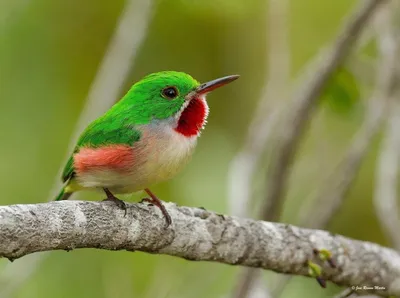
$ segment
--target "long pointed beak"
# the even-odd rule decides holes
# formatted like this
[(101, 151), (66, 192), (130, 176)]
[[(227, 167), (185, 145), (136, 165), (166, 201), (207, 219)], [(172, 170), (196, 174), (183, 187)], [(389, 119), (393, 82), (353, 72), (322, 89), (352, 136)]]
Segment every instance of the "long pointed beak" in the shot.
[(239, 75), (232, 75), (228, 76), (216, 79), (202, 84), (198, 87), (195, 90), (196, 94), (205, 94), (215, 89), (223, 86), (239, 78)]

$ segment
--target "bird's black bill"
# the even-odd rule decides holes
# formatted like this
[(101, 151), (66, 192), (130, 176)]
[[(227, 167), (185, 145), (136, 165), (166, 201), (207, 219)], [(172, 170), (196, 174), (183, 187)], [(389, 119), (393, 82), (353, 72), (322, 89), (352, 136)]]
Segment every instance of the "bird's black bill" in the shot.
[(215, 89), (223, 86), (239, 78), (239, 75), (232, 75), (228, 76), (216, 79), (202, 84), (195, 90), (197, 94), (204, 94), (209, 92)]

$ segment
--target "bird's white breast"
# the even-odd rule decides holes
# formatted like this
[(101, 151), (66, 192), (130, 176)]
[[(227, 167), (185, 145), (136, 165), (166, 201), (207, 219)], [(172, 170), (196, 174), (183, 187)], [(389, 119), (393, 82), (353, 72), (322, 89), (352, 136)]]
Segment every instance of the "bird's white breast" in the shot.
[(151, 178), (158, 182), (158, 180), (162, 181), (170, 178), (179, 172), (189, 160), (194, 150), (197, 140), (197, 136), (187, 137), (177, 132), (172, 127), (165, 127), (161, 130), (156, 130), (151, 132), (153, 141), (148, 142), (147, 146), (148, 150), (152, 153), (146, 161), (146, 171)]
[(119, 177), (115, 177), (118, 182), (119, 187), (115, 187), (114, 191), (118, 193), (129, 193), (141, 190), (157, 183), (170, 179), (183, 169), (190, 159), (196, 145), (197, 140), (197, 136), (186, 137), (177, 132), (169, 126), (147, 126), (142, 129), (142, 138), (134, 147), (135, 156), (137, 160), (131, 170), (129, 175), (122, 175)]
[(113, 169), (101, 169), (88, 172), (80, 175), (79, 181), (82, 186), (89, 188), (108, 188), (114, 193), (130, 193), (138, 191), (160, 182), (170, 179), (180, 172), (190, 159), (196, 145), (198, 135), (187, 137), (175, 131), (172, 125), (165, 125), (169, 123), (159, 122), (152, 124), (139, 127), (142, 134), (140, 140), (132, 146), (134, 162), (128, 171), (120, 172)]

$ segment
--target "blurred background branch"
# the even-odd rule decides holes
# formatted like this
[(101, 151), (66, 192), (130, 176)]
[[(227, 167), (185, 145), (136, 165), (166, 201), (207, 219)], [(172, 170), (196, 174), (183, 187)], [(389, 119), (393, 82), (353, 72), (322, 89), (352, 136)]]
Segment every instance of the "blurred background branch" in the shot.
[[(376, 87), (371, 98), (369, 99), (364, 122), (356, 133), (353, 141), (343, 159), (338, 166), (321, 185), (314, 198), (306, 202), (299, 211), (299, 222), (301, 226), (317, 228), (328, 228), (337, 215), (343, 205), (348, 193), (353, 185), (359, 171), (362, 162), (370, 149), (374, 137), (379, 131), (391, 104), (393, 97), (394, 86), (397, 75), (393, 66), (397, 64), (394, 53), (383, 52), (381, 51), (379, 56), (376, 79)], [(280, 293), (288, 280), (286, 277), (279, 280), (280, 288), (276, 288), (275, 293)], [(375, 17), (376, 20), (383, 10), (391, 10), (391, 5), (386, 5)], [(379, 32), (376, 36), (380, 38)]]
[(265, 68), (266, 75), (265, 84), (262, 89), (258, 105), (254, 112), (253, 119), (249, 126), (243, 147), (232, 160), (230, 165), (228, 185), (230, 212), (238, 216), (246, 216), (253, 212), (252, 207), (253, 182), (255, 173), (272, 133), (278, 122), (281, 115), (283, 103), (287, 100), (288, 92), (287, 87), (290, 82), (290, 52), (288, 30), (286, 26), (288, 17), (288, 1), (272, 0), (267, 3), (269, 3), (266, 30), (267, 34), (268, 58)]
[(291, 112), (291, 117), (287, 117), (288, 121), (282, 130), (281, 141), (278, 145), (277, 152), (267, 184), (267, 193), (262, 210), (262, 218), (270, 218), (275, 221), (280, 216), (283, 201), (280, 197), (284, 197), (287, 190), (287, 182), (290, 171), (291, 164), (304, 129), (310, 119), (310, 115), (325, 86), (333, 73), (341, 64), (351, 49), (352, 46), (378, 7), (386, 1), (376, 0), (370, 0), (366, 1), (362, 0), (352, 15), (350, 15), (347, 22), (330, 49), (326, 52), (326, 56), (321, 59), (321, 62), (308, 82), (305, 82), (301, 90), (295, 93), (295, 98)]
[(396, 63), (393, 55), (386, 55), (382, 54), (380, 57), (381, 61), (376, 79), (376, 88), (371, 99), (368, 100), (369, 104), (366, 114), (364, 123), (356, 134), (352, 143), (341, 163), (321, 187), (319, 192), (316, 197), (311, 203), (312, 207), (304, 205), (302, 210), (300, 210), (300, 222), (302, 226), (318, 228), (323, 228), (327, 226), (338, 212), (359, 170), (362, 161), (370, 147), (373, 138), (379, 130), (384, 119), (387, 114), (390, 102), (393, 98), (393, 91), (396, 75), (392, 66)]
[(396, 18), (400, 17), (398, 11), (400, 6), (398, 1), (394, 1), (391, 5), (382, 10), (376, 20), (378, 47), (381, 55), (382, 67), (388, 69), (392, 74), (393, 79), (387, 79), (391, 91), (387, 96), (391, 98), (390, 109), (386, 123), (385, 133), (380, 155), (378, 161), (377, 169), (376, 186), (374, 200), (377, 215), (383, 229), (391, 244), (400, 252), (400, 235), (399, 231), (400, 223), (400, 209), (397, 200), (398, 196), (397, 191), (398, 175), (398, 171), (400, 164), (400, 135), (399, 131), (400, 125), (400, 65), (399, 61), (400, 53), (400, 26)]
[[(304, 83), (300, 90), (296, 92), (292, 104), (292, 109), (286, 111), (291, 115), (284, 116), (286, 120), (278, 130), (280, 133), (275, 154), (267, 181), (267, 194), (261, 209), (261, 216), (262, 220), (278, 221), (281, 215), (281, 211), (287, 190), (287, 182), (291, 166), (297, 147), (307, 123), (310, 119), (310, 115), (325, 86), (330, 78), (347, 56), (358, 37), (382, 1), (360, 1), (359, 5), (349, 19), (330, 49), (326, 50), (325, 55), (321, 57), (315, 71), (309, 75), (308, 82)], [(258, 161), (261, 150), (256, 151), (256, 159), (249, 151), (246, 155), (250, 158), (254, 157), (251, 171), (241, 172), (246, 178), (232, 180), (232, 193), (236, 191), (238, 196), (231, 196), (235, 202), (245, 202), (244, 198), (249, 198), (249, 186), (254, 168)], [(277, 118), (279, 109), (275, 109), (274, 113), (269, 117), (264, 116), (264, 122), (255, 122), (251, 128), (252, 133), (261, 137), (264, 145), (268, 134)], [(251, 290), (251, 285), (258, 276), (256, 271), (247, 269), (247, 273), (243, 273), (234, 297), (243, 298), (248, 297)], [(269, 80), (282, 90), (286, 90), (285, 85), (288, 85), (288, 81), (278, 76), (277, 80)], [(284, 13), (285, 4), (281, 4), (278, 14), (273, 8), (270, 12), (280, 19)], [(253, 126), (258, 126), (261, 130), (262, 123), (264, 134), (258, 132)], [(244, 192), (239, 190), (237, 185), (247, 185)], [(239, 205), (239, 210), (246, 210), (245, 203)], [(247, 144), (255, 144), (250, 140), (258, 137), (248, 138)], [(237, 164), (236, 168), (247, 169), (241, 164)], [(264, 109), (259, 109), (258, 112), (266, 114)], [(281, 56), (274, 54), (275, 59)], [(283, 61), (283, 66), (287, 65), (286, 61)], [(285, 27), (281, 26), (281, 30), (285, 30)], [(271, 67), (278, 64), (271, 63)], [(282, 48), (288, 46), (284, 43)], [(279, 96), (284, 94), (274, 93)]]

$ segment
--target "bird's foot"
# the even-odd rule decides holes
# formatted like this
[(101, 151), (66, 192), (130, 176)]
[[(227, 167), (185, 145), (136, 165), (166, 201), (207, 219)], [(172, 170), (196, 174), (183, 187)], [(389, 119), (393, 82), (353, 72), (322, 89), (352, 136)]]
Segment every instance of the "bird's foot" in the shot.
[(109, 197), (103, 200), (104, 201), (111, 201), (115, 203), (119, 208), (126, 211), (127, 209), (125, 202), (115, 197)]
[(226, 219), (224, 215), (222, 214), (217, 214), (219, 213), (215, 214), (218, 216), (223, 220), (225, 220)]
[[(225, 216), (222, 214), (217, 213), (215, 214), (223, 220), (225, 220)], [(206, 208), (202, 207), (197, 207), (200, 209), (205, 210), (203, 211), (208, 211)]]
[(127, 213), (127, 208), (125, 202), (119, 199), (112, 194), (108, 189), (104, 188), (104, 190), (107, 196), (107, 198), (102, 201), (110, 201), (114, 202), (115, 205), (121, 209), (125, 211), (124, 216), (125, 217)]
[(149, 206), (153, 206), (153, 201), (151, 199), (147, 198), (143, 198), (138, 202), (141, 203), (147, 202)]
[(156, 206), (160, 209), (164, 216), (166, 221), (166, 227), (167, 227), (172, 224), (172, 220), (170, 216), (162, 202), (148, 189), (145, 189), (146, 193), (151, 197), (149, 198), (143, 198), (140, 202), (140, 203), (147, 202), (151, 205), (155, 205)]

